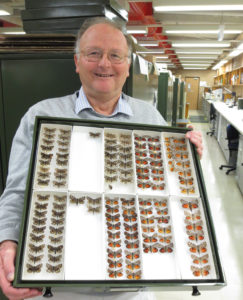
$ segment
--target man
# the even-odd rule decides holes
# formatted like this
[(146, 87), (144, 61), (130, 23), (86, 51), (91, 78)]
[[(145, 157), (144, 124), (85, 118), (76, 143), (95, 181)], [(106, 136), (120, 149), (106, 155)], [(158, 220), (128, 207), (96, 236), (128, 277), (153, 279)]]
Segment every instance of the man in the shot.
[[(157, 110), (152, 106), (143, 101), (126, 96), (122, 92), (122, 88), (128, 76), (131, 56), (131, 46), (119, 27), (115, 24), (103, 18), (92, 18), (83, 24), (79, 32), (76, 45), (76, 53), (74, 57), (77, 72), (82, 83), (82, 87), (78, 93), (59, 98), (44, 100), (31, 107), (22, 119), (20, 125), (14, 138), (10, 157), (9, 172), (6, 188), (0, 200), (0, 285), (3, 291), (10, 300), (15, 300), (31, 298), (42, 295), (38, 289), (15, 289), (10, 285), (14, 277), (14, 261), (15, 257), (22, 211), (25, 186), (31, 150), (34, 120), (35, 116), (46, 116), (116, 121), (166, 125), (166, 123)], [(198, 153), (202, 155), (202, 144), (200, 132), (191, 131), (186, 136), (196, 145)], [(129, 297), (123, 295), (124, 299)], [(60, 297), (57, 299), (66, 299)]]

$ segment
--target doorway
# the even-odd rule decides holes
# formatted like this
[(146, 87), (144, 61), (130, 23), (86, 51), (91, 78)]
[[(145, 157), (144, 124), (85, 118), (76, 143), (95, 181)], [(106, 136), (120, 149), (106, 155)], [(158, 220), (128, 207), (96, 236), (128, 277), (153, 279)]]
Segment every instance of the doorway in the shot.
[(198, 110), (198, 102), (199, 94), (200, 78), (198, 77), (187, 77), (185, 78), (186, 92), (186, 102), (189, 103), (189, 109), (192, 110)]

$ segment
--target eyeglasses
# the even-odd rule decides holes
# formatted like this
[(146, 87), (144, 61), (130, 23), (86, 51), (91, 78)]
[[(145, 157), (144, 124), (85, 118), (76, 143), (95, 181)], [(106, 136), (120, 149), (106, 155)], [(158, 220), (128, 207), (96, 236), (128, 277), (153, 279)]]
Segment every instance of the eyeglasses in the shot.
[[(92, 49), (88, 49), (82, 50), (80, 51), (88, 62), (98, 62), (102, 59), (104, 55), (104, 51), (102, 49), (90, 48)], [(124, 62), (126, 58), (129, 58), (129, 56), (122, 53), (119, 51), (113, 50), (107, 53), (107, 57), (112, 64), (120, 64)]]

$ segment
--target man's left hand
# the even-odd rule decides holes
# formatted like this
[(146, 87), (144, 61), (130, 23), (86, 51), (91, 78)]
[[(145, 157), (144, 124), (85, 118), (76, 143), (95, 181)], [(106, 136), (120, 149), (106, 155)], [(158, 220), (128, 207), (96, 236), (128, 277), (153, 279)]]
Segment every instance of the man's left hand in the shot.
[[(200, 131), (191, 130), (186, 133), (186, 138), (187, 138), (196, 146), (197, 152), (199, 155), (200, 159), (201, 159), (203, 151), (202, 139), (202, 135)], [(188, 127), (193, 129), (193, 127), (194, 126), (190, 125)]]

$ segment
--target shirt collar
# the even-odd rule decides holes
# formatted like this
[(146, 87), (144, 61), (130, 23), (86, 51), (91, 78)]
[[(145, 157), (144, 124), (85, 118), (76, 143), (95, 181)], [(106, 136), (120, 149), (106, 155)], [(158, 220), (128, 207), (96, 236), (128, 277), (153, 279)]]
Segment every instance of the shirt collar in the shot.
[[(86, 109), (91, 110), (96, 113), (94, 109), (90, 104), (86, 96), (82, 87), (81, 87), (79, 91), (79, 94), (76, 100), (75, 111), (76, 114)], [(133, 116), (133, 113), (128, 101), (121, 95), (116, 106), (114, 111), (113, 112), (109, 117), (114, 116), (120, 113), (130, 116)]]

